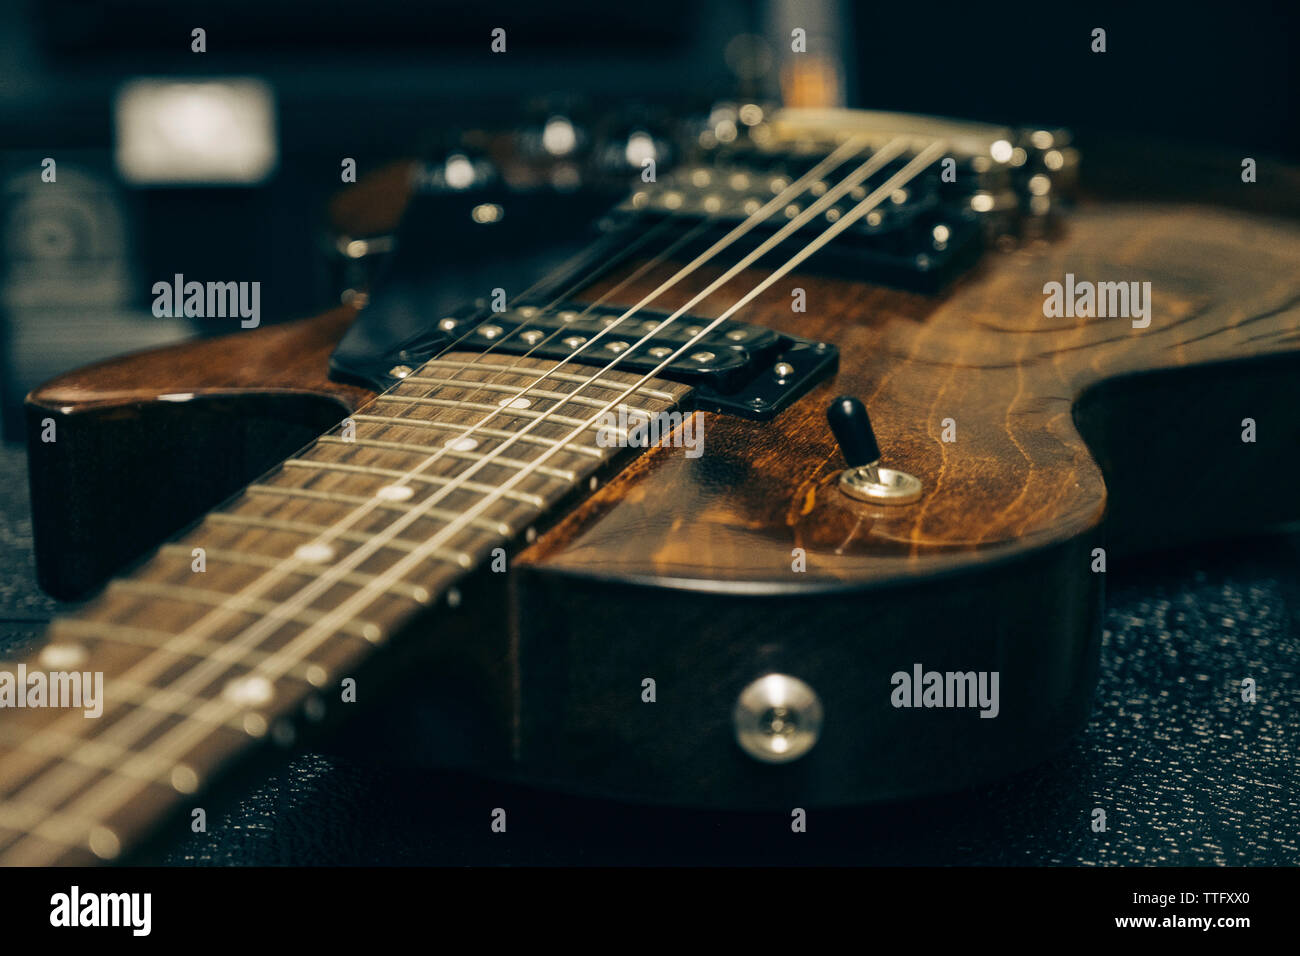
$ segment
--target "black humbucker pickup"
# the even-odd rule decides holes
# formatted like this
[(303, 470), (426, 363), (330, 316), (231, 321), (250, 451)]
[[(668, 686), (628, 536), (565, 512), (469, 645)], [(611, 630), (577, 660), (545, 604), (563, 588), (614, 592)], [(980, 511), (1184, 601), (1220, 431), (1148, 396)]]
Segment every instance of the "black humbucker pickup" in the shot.
[(614, 306), (567, 304), (556, 307), (525, 303), (500, 313), (473, 306), (456, 311), (388, 354), (361, 363), (332, 357), (330, 370), (335, 378), (360, 382), (381, 392), (402, 380), (393, 369), (417, 366), (448, 350), (475, 351), (551, 359), (636, 373), (649, 373), (695, 386), (695, 407), (760, 420), (768, 420), (835, 369), (839, 351), (832, 345), (784, 335), (763, 327), (727, 320), (704, 332), (711, 321), (684, 314), (668, 322), (672, 313), (642, 308), (627, 316), (628, 309)]

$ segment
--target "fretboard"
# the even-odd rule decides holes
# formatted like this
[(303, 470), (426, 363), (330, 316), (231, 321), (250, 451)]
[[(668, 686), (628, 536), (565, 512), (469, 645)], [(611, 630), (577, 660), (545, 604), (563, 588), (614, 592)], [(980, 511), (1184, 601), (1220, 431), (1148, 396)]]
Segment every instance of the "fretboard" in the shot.
[[(0, 708), (0, 864), (40, 864), (109, 861), (128, 855), (163, 819), (190, 804), (227, 769), (261, 747), (291, 744), (305, 723), (321, 720), (344, 679), (397, 637), (414, 616), (460, 600), (457, 581), (524, 541), (617, 467), (623, 452), (586, 423), (638, 379), (638, 375), (607, 371), (589, 385), (594, 369), (569, 364), (519, 398), (512, 397), (555, 363), (504, 356), (456, 353), (431, 361), (153, 555), (77, 613), (52, 621), (46, 646), (24, 665), (28, 673), (103, 673), (102, 716), (88, 718), (79, 707)], [(678, 407), (689, 387), (652, 379), (621, 400), (630, 413), (654, 417)], [(492, 419), (466, 436), (464, 431), (490, 415)], [(17, 678), (17, 662), (0, 667)]]

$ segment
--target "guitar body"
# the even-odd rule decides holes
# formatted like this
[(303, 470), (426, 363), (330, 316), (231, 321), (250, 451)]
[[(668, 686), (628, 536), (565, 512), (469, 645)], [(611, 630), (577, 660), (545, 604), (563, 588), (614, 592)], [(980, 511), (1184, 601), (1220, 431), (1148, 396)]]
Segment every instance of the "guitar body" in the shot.
[[(1095, 684), (1106, 561), (1119, 554), (1274, 526), (1300, 517), (1300, 227), (1283, 219), (1195, 204), (1083, 201), (1053, 238), (990, 254), (943, 292), (930, 296), (798, 270), (768, 290), (741, 313), (743, 321), (839, 346), (839, 371), (768, 423), (704, 412), (704, 455), (688, 459), (681, 448), (651, 448), (519, 553), (508, 574), (477, 576), (454, 620), (439, 621), (414, 667), (445, 678), (438, 709), (411, 741), (430, 758), (583, 792), (691, 805), (780, 807), (870, 802), (970, 787), (1042, 761), (1084, 723)], [(327, 378), (327, 357), (354, 314), (344, 308), (318, 318), (127, 357), (64, 375), (29, 396), (31, 435), (52, 419), (59, 440), (32, 443), (32, 480), (43, 585), (63, 597), (84, 591), (355, 409), (372, 393)], [(820, 695), (826, 719), (816, 748), (796, 762), (771, 766), (737, 748), (731, 712), (742, 687), (770, 671), (798, 676)], [(886, 462), (921, 478), (926, 494), (912, 505), (876, 506), (845, 497), (836, 485), (844, 464), (825, 419), (827, 402), (845, 393), (866, 403)], [(1045, 318), (1044, 285), (1070, 274), (1108, 281), (1151, 281), (1152, 323), (1139, 329), (1126, 318)], [(997, 719), (981, 719), (979, 709), (896, 706), (892, 674), (923, 670), (999, 672)], [(715, 316), (767, 274), (752, 268), (692, 311)], [(620, 288), (613, 304), (632, 305), (674, 270), (666, 263)], [(681, 306), (721, 271), (707, 266), (662, 295), (665, 307)], [(588, 300), (627, 277), (635, 262), (578, 296)], [(791, 289), (806, 291), (807, 312), (791, 311)]]

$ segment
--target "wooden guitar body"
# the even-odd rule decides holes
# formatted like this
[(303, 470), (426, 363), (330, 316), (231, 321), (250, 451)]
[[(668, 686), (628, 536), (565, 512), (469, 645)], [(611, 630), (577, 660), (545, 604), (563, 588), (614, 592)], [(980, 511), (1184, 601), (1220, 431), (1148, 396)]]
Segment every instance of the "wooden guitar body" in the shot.
[[(476, 575), (456, 612), (427, 619), (415, 666), (423, 680), (442, 678), (436, 715), (409, 733), (428, 756), (570, 789), (642, 800), (734, 807), (781, 807), (869, 802), (968, 787), (1040, 762), (1086, 720), (1095, 681), (1106, 565), (1118, 554), (1277, 525), (1300, 517), (1295, 478), (1300, 448), (1300, 227), (1281, 219), (1191, 204), (1084, 201), (1054, 238), (991, 254), (944, 292), (926, 296), (799, 270), (768, 290), (740, 315), (745, 321), (839, 346), (839, 372), (768, 423), (704, 412), (704, 455), (688, 459), (681, 448), (650, 448), (516, 556), (507, 575)], [(127, 357), (64, 375), (30, 396), (31, 470), (43, 584), (61, 597), (83, 592), (357, 408), (371, 393), (327, 379), (327, 357), (353, 315), (344, 309), (318, 318)], [(820, 741), (806, 757), (784, 766), (755, 762), (736, 745), (731, 712), (743, 687), (770, 671), (797, 676), (817, 691), (826, 712)], [(848, 498), (836, 487), (844, 462), (824, 418), (827, 402), (842, 393), (865, 401), (887, 463), (920, 477), (925, 494), (912, 505), (874, 506)], [(1070, 274), (1093, 279), (1151, 282), (1151, 324), (1138, 329), (1126, 318), (1046, 318), (1044, 285)], [(923, 670), (999, 672), (998, 716), (983, 720), (978, 709), (895, 707), (891, 676)], [(692, 311), (715, 316), (766, 274), (747, 271)], [(665, 263), (618, 290), (614, 304), (631, 305), (675, 269)], [(707, 266), (663, 295), (663, 306), (679, 307), (721, 271)], [(625, 278), (636, 263), (581, 294), (591, 298)], [(791, 311), (791, 289), (806, 291), (807, 312)], [(46, 420), (55, 422), (57, 442), (38, 440)]]

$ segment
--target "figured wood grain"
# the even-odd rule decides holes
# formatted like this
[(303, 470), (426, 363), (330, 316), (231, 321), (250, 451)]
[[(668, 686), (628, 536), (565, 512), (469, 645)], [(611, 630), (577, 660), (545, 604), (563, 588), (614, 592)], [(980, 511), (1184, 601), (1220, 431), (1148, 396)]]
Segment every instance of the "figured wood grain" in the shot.
[[(984, 638), (998, 647), (1008, 633), (1046, 649), (1057, 637), (1049, 616), (1059, 593), (1064, 619), (1083, 619), (1098, 586), (1078, 542), (1100, 528), (1108, 503), (1101, 470), (1075, 424), (1073, 409), (1095, 388), (1130, 375), (1264, 359), (1294, 360), (1300, 340), (1300, 231), (1292, 223), (1189, 206), (1126, 204), (1085, 206), (1056, 240), (990, 256), (951, 289), (933, 298), (801, 272), (778, 284), (736, 318), (835, 343), (842, 349), (839, 374), (768, 424), (707, 414), (703, 456), (690, 460), (674, 447), (648, 451), (522, 554), (524, 565), (585, 580), (569, 596), (586, 601), (582, 628), (551, 622), (524, 661), (551, 679), (525, 688), (579, 686), (606, 694), (554, 719), (551, 748), (577, 734), (576, 761), (590, 760), (582, 746), (607, 726), (623, 671), (583, 672), (581, 655), (552, 664), (555, 635), (580, 631), (607, 652), (628, 610), (617, 601), (591, 616), (604, 581), (660, 583), (703, 593), (725, 591), (768, 595), (841, 589), (858, 592), (852, 619), (879, 613), (885, 597), (893, 630), (874, 643), (911, 655), (915, 644), (935, 645), (947, 582), (965, 589), (960, 607), (998, 608)], [(37, 408), (67, 407), (66, 415), (134, 414), (152, 398), (177, 391), (234, 394), (265, 388), (302, 389), (355, 409), (365, 392), (322, 382), (328, 318), (298, 334), (286, 327), (271, 358), (262, 339), (241, 335), (160, 356), (141, 355), (62, 379), (32, 395)], [(1216, 465), (1238, 476), (1244, 502), (1228, 513), (1244, 514), (1252, 493), (1281, 497), (1268, 464), (1294, 455), (1300, 428), (1294, 402), (1272, 401), (1192, 422), (1152, 446), (1153, 456), (1183, 455), (1198, 469), (1202, 447), (1221, 449)], [(896, 508), (873, 507), (845, 499), (833, 485), (842, 464), (824, 419), (825, 403), (838, 393), (858, 394), (867, 403), (887, 461), (920, 476), (927, 491), (917, 504)], [(1126, 319), (1050, 320), (1043, 315), (1043, 284), (1069, 273), (1090, 281), (1151, 281), (1155, 300), (1151, 328), (1136, 331)], [(1062, 621), (1073, 636), (1064, 653), (1017, 654), (999, 664), (1024, 668), (1026, 682), (1053, 668), (1044, 695), (1071, 703), (1052, 718), (1064, 727), (1087, 695), (1088, 623)], [(702, 680), (744, 678), (751, 668), (747, 632), (723, 629), (713, 608), (696, 599), (678, 642), (699, 639), (715, 654), (727, 649), (734, 674), (705, 673)], [(703, 318), (718, 314), (766, 273), (755, 268), (694, 309)], [(988, 573), (1006, 558), (1023, 570), (1044, 554), (1053, 556), (1039, 579), (1009, 582)], [(678, 306), (718, 274), (707, 268), (679, 284), (655, 304)], [(850, 629), (832, 634), (843, 654), (821, 664), (828, 673), (853, 670), (849, 655), (862, 636)], [(615, 300), (634, 301), (673, 271), (667, 265), (622, 288)], [(558, 712), (543, 705), (516, 711), (516, 724), (528, 732)], [(659, 727), (646, 727), (643, 741), (658, 742), (660, 762), (682, 757)], [(344, 660), (365, 642), (365, 621), (331, 647)], [(998, 600), (980, 605), (964, 571), (980, 571)], [(800, 619), (754, 629), (770, 642), (808, 619), (805, 601)], [(601, 753), (611, 766), (633, 752), (616, 733)], [(1261, 423), (1258, 445), (1238, 441), (1240, 419), (1249, 416)], [(701, 667), (682, 652), (671, 658), (684, 683)], [(894, 589), (872, 604), (873, 590), (901, 582), (935, 586), (923, 592)], [(806, 289), (808, 313), (790, 312), (790, 290)], [(939, 440), (946, 418), (956, 421), (957, 442)], [(807, 571), (790, 569), (795, 548), (806, 550)], [(215, 657), (227, 645), (218, 639), (194, 650)], [(246, 547), (251, 539), (219, 538), (218, 549)], [(621, 281), (617, 274), (587, 293), (592, 298)], [(1177, 388), (1155, 393), (1157, 402), (1179, 401)], [(526, 672), (512, 659), (514, 690)], [(921, 634), (906, 630), (917, 619), (931, 625)], [(1033, 591), (1044, 581), (1056, 582), (1052, 595)], [(624, 773), (633, 781), (644, 767), (629, 763)]]
[[(1102, 474), (1072, 421), (1072, 408), (1087, 390), (1106, 380), (1144, 372), (1274, 355), (1294, 356), (1300, 345), (1300, 231), (1290, 222), (1184, 205), (1123, 204), (1082, 207), (1059, 239), (992, 255), (944, 295), (929, 297), (804, 274), (779, 283), (736, 318), (796, 334), (835, 342), (842, 350), (838, 375), (769, 424), (708, 415), (704, 455), (693, 461), (672, 450), (659, 450), (598, 495), (524, 557), (550, 567), (583, 573), (681, 581), (724, 590), (736, 582), (796, 589), (930, 574), (1067, 539), (1101, 523), (1107, 500)], [(823, 416), (831, 396), (856, 394), (867, 404), (886, 462), (918, 475), (925, 488), (921, 501), (908, 506), (873, 506), (848, 500), (835, 486), (843, 463)], [(1153, 302), (1151, 327), (1137, 330), (1125, 318), (1049, 319), (1043, 315), (1044, 283), (1063, 280), (1067, 272), (1092, 281), (1151, 281)], [(1214, 467), (1247, 473), (1264, 461), (1263, 445), (1240, 442), (1241, 418), (1255, 416), (1269, 433), (1267, 449), (1296, 449), (1300, 436), (1294, 407), (1235, 408), (1212, 427), (1228, 431), (1233, 458)], [(755, 268), (713, 294), (696, 312), (716, 315), (765, 274)], [(676, 308), (717, 275), (703, 269), (663, 295), (663, 305)], [(673, 269), (667, 266), (619, 294), (632, 302)], [(807, 290), (808, 313), (791, 312), (791, 289)], [(807, 573), (790, 574), (793, 548), (807, 551)], [(956, 442), (940, 441), (945, 418), (956, 422)], [(1188, 422), (1184, 434), (1190, 443), (1208, 423)]]

